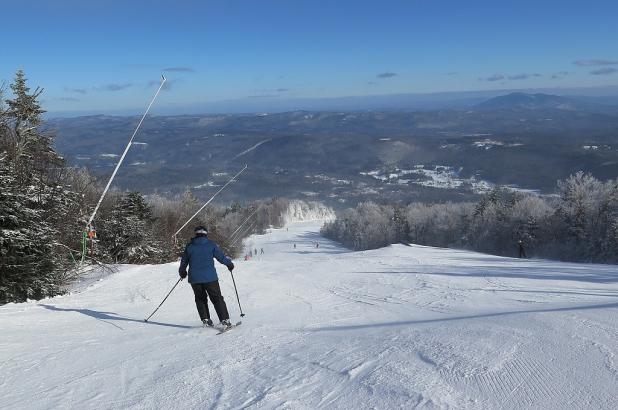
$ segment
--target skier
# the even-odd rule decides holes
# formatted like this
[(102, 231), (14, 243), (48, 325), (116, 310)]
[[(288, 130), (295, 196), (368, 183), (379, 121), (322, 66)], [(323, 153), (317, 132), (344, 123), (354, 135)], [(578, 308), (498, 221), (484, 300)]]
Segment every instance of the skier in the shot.
[(260, 248), (260, 253), (261, 255), (264, 254), (264, 249), (262, 248)]
[(316, 249), (319, 248), (319, 242), (316, 242)]
[(293, 249), (296, 249), (296, 245), (295, 242), (293, 247), (295, 248)]
[(520, 239), (518, 242), (519, 254), (519, 258), (527, 258), (527, 256), (524, 248), (523, 241)]
[(197, 226), (194, 231), (196, 235), (186, 247), (181, 259), (179, 274), (183, 280), (187, 275), (187, 267), (189, 267), (188, 280), (191, 285), (195, 295), (195, 301), (199, 316), (205, 326), (213, 326), (208, 307), (208, 297), (210, 297), (221, 324), (227, 328), (232, 326), (229, 318), (229, 314), (223, 297), (220, 288), (213, 258), (226, 265), (230, 272), (235, 268), (233, 262), (225, 256), (216, 243), (207, 238), (208, 230), (203, 226)]

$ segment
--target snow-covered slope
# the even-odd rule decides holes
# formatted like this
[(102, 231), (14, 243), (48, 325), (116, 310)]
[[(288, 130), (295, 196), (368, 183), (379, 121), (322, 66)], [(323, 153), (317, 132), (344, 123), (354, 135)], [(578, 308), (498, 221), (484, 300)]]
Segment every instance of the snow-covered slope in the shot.
[[(502, 258), (461, 251), (400, 245), (374, 251), (350, 252), (318, 236), (319, 222), (305, 222), (248, 239), (247, 246), (264, 249), (265, 254), (250, 261), (238, 261), (235, 275), (246, 316), (241, 327), (223, 335), (200, 327), (190, 287), (183, 281), (149, 323), (142, 322), (177, 280), (176, 264), (125, 268), (78, 293), (49, 300), (0, 306), (0, 409), (141, 409), (274, 408), (305, 409), (328, 408), (463, 408), (614, 409), (618, 384), (618, 268), (607, 265), (585, 265)], [(229, 274), (219, 268), (224, 295), (235, 320), (239, 312)]]

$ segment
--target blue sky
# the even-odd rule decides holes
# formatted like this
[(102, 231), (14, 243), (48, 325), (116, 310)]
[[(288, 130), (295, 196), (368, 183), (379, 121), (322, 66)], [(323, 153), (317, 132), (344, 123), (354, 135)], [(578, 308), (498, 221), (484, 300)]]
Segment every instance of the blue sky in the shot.
[(618, 85), (618, 1), (492, 1), (392, 0), (370, 1), (238, 0), (120, 1), (28, 0), (23, 2), (3, 0), (0, 26), (4, 41), (0, 49), (0, 81), (10, 82), (16, 69), (24, 68), (32, 86), (45, 87), (45, 108), (51, 111), (103, 111), (144, 108), (161, 73), (168, 77), (170, 86), (162, 96), (160, 106), (181, 106), (225, 100), (315, 98), (382, 94), (553, 87), (590, 87)]

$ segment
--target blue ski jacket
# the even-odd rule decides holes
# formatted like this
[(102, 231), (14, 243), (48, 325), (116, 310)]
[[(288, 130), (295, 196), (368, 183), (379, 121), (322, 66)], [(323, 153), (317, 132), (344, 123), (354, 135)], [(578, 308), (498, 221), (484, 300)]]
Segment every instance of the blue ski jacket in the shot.
[(188, 277), (189, 283), (207, 283), (217, 281), (218, 277), (214, 264), (214, 258), (224, 265), (229, 265), (233, 262), (223, 254), (218, 245), (204, 236), (199, 236), (192, 239), (185, 249), (181, 259), (179, 273), (185, 272), (189, 266)]

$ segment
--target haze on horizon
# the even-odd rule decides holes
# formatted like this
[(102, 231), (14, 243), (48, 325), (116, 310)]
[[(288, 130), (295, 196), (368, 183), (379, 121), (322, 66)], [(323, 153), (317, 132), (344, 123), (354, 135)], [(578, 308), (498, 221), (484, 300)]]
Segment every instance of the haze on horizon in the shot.
[(221, 2), (188, 0), (171, 3), (158, 0), (126, 2), (115, 0), (95, 4), (73, 0), (36, 0), (2, 5), (4, 33), (12, 33), (0, 50), (0, 82), (10, 83), (16, 70), (24, 68), (31, 87), (45, 87), (43, 106), (50, 112), (113, 112), (142, 110), (162, 74), (170, 80), (156, 112), (188, 111), (224, 100), (241, 103), (312, 100), (338, 97), (449, 92), (477, 90), (601, 88), (618, 85), (618, 51), (616, 47), (618, 4), (610, 1), (575, 2), (522, 0), (513, 5), (485, 0), (463, 2), (450, 0), (437, 2), (393, 0), (379, 1), (285, 1), (281, 0)]

